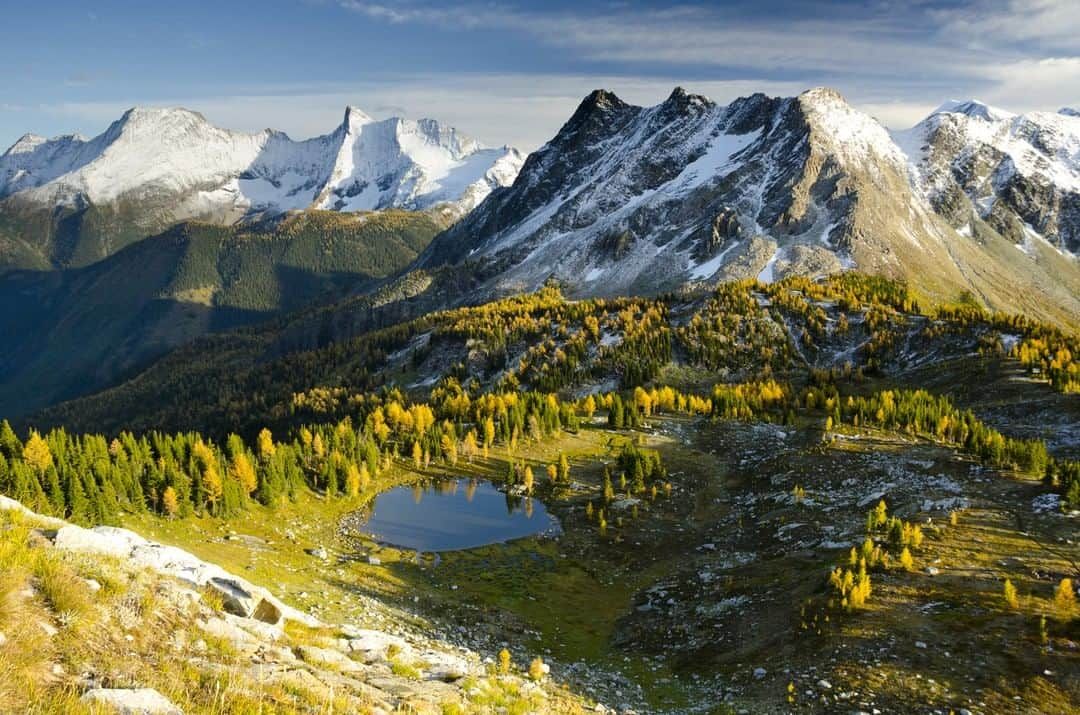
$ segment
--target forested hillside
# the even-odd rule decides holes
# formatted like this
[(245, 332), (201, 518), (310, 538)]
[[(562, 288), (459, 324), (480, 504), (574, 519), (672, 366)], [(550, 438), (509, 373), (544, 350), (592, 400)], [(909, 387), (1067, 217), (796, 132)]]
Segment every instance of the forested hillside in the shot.
[(266, 320), (285, 313), (335, 300), (370, 287), (406, 266), (445, 224), (440, 214), (388, 211), (368, 214), (301, 212), (267, 224), (226, 227), (202, 223), (185, 223), (141, 241), (89, 267), (64, 271), (24, 271), (0, 275), (0, 331), (7, 337), (0, 349), (0, 363), (6, 371), (0, 388), (0, 413), (18, 415), (108, 386), (176, 346), (205, 334)]
[[(601, 396), (621, 427), (649, 410), (648, 390), (671, 388), (687, 393), (683, 401), (669, 406), (730, 418), (760, 417), (794, 423), (803, 409), (818, 410), (833, 423), (872, 424), (931, 436), (999, 466), (1011, 466), (1047, 479), (1072, 501), (1078, 498), (1074, 463), (1054, 461), (1040, 440), (1010, 440), (943, 396), (918, 391), (918, 371), (930, 365), (965, 376), (987, 371), (994, 365), (1012, 364), (1024, 373), (1032, 391), (1043, 389), (1067, 396), (1080, 390), (1080, 347), (1075, 336), (1017, 316), (991, 315), (970, 304), (938, 306), (921, 313), (918, 299), (902, 283), (845, 273), (820, 283), (797, 277), (769, 285), (748, 281), (725, 284), (704, 295), (566, 301), (556, 287), (482, 306), (445, 311), (318, 349), (265, 359), (270, 332), (231, 333), (191, 344), (124, 385), (47, 411), (28, 422), (42, 429), (60, 424), (74, 431), (198, 430), (221, 441), (232, 432), (252, 439), (264, 429), (291, 434), (305, 424), (346, 420), (363, 426), (383, 404), (432, 403), (431, 435), (421, 429), (414, 438), (397, 444), (397, 453), (408, 457), (414, 441), (424, 436), (426, 450), (440, 457), (444, 420), (454, 441), (492, 415), (478, 408), (492, 395), (509, 396), (523, 389), (577, 403), (591, 414)], [(753, 398), (728, 386), (749, 381), (776, 386)], [(622, 391), (633, 391), (634, 409), (622, 417)], [(871, 385), (882, 392), (864, 395)], [(510, 438), (504, 417), (500, 429)]]

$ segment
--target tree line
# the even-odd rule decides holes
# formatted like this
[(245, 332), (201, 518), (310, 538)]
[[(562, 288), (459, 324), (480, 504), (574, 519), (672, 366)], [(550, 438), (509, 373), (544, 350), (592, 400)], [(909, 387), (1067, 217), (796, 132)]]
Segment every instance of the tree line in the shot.
[(21, 441), (7, 421), (0, 423), (0, 491), (39, 511), (81, 523), (115, 523), (123, 513), (153, 512), (165, 516), (204, 514), (225, 518), (237, 515), (254, 502), (271, 507), (307, 488), (330, 498), (354, 498), (372, 488), (374, 479), (398, 459), (421, 470), (437, 459), (451, 464), (485, 455), (497, 441), (513, 449), (521, 439), (544, 439), (564, 429), (577, 430), (578, 418), (573, 404), (561, 402), (555, 394), (531, 393), (486, 394), (473, 399), (449, 383), (433, 403), (409, 402), (396, 389), (355, 401), (355, 412), (336, 422), (303, 426), (285, 440), (278, 440), (264, 427), (250, 443), (233, 433), (220, 443), (195, 432), (173, 433), (151, 432), (138, 437), (127, 431), (110, 440), (99, 434), (72, 435), (60, 427), (43, 434), (33, 430)]

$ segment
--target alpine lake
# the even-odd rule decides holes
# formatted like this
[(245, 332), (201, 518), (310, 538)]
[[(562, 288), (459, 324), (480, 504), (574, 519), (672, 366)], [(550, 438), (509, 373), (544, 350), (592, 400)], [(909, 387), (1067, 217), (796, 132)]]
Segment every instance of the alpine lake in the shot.
[(554, 535), (562, 532), (558, 520), (550, 514), (540, 500), (501, 491), (491, 481), (464, 478), (443, 480), (395, 487), (377, 495), (356, 526), (356, 531), (380, 544), (421, 553), (435, 553), (470, 549), (536, 535)]

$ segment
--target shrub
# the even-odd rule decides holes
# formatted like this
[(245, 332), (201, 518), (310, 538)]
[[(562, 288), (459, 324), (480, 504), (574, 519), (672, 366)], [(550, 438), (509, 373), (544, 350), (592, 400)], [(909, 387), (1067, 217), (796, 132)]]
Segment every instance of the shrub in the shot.
[(1004, 582), (1003, 591), (1003, 597), (1008, 607), (1015, 610), (1019, 607), (1018, 595), (1015, 587), (1012, 583), (1010, 579), (1006, 578)]
[(530, 679), (537, 681), (541, 680), (547, 672), (547, 669), (541, 657), (537, 656), (530, 664), (528, 672)]
[(56, 614), (69, 618), (84, 614), (91, 606), (91, 592), (88, 586), (75, 576), (58, 561), (50, 557), (42, 557), (35, 568), (42, 595)]
[(511, 655), (507, 649), (503, 648), (498, 654), (499, 668), (499, 672), (503, 674), (507, 674), (510, 672), (511, 664)]
[(415, 680), (421, 679), (422, 674), (419, 668), (412, 664), (408, 663), (401, 659), (396, 658), (391, 661), (391, 669), (392, 673), (400, 677)]
[(1076, 605), (1076, 596), (1071, 578), (1063, 578), (1055, 589), (1054, 596), (1054, 605), (1061, 620), (1068, 620), (1071, 618)]

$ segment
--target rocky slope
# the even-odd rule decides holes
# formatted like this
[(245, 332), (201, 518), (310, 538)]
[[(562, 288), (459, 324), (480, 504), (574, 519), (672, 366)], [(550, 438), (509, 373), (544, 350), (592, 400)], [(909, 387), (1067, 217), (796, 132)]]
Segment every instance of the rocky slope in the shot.
[(477, 654), (430, 637), (400, 621), (393, 633), (349, 624), (329, 624), (285, 604), (266, 590), (176, 547), (149, 541), (126, 529), (100, 526), (88, 529), (30, 512), (21, 503), (0, 495), (0, 560), (2, 564), (0, 632), (0, 711), (23, 711), (30, 693), (38, 712), (130, 712), (147, 713), (244, 712), (269, 707), (275, 712), (400, 712), (423, 713), (482, 711), (488, 699), (532, 711), (553, 696), (561, 712), (581, 711), (566, 692), (510, 674), (494, 675)]
[(50, 140), (27, 134), (0, 157), (0, 269), (11, 266), (84, 265), (109, 254), (126, 244), (181, 220), (194, 218), (227, 224), (254, 215), (310, 208), (349, 211), (401, 208), (413, 210), (441, 207), (449, 218), (457, 218), (481, 202), (492, 189), (512, 182), (523, 157), (513, 148), (488, 149), (475, 140), (436, 121), (395, 118), (376, 121), (355, 107), (347, 108), (342, 123), (330, 134), (296, 142), (283, 133), (268, 129), (251, 135), (214, 127), (201, 114), (180, 108), (132, 108), (98, 137), (63, 136)]
[[(917, 140), (919, 128), (897, 139), (870, 117), (853, 109), (833, 90), (817, 88), (792, 98), (746, 97), (724, 106), (677, 88), (665, 102), (649, 108), (632, 106), (602, 89), (589, 95), (557, 135), (527, 160), (513, 185), (494, 193), (472, 213), (435, 240), (418, 262), (423, 267), (468, 261), (481, 263), (492, 294), (534, 288), (552, 276), (586, 296), (670, 290), (698, 281), (751, 277), (768, 281), (791, 273), (822, 274), (850, 267), (910, 279), (934, 298), (950, 298), (969, 290), (991, 307), (1021, 311), (1073, 324), (1080, 314), (1080, 266), (1076, 261), (1070, 205), (1075, 202), (1077, 120), (1069, 115), (1013, 121), (1032, 152), (1057, 157), (1053, 165), (1028, 157), (1039, 173), (1012, 172), (1012, 181), (969, 182), (971, 192), (994, 190), (1002, 211), (1034, 222), (1022, 236), (976, 214), (977, 234), (960, 224), (919, 167), (977, 153), (977, 132), (948, 145), (943, 134)], [(954, 112), (938, 113), (923, 125), (953, 123)], [(1031, 181), (1051, 186), (1026, 201)], [(1024, 123), (1055, 128), (1043, 132), (1018, 127)], [(1003, 157), (1001, 166), (1020, 165)]]

